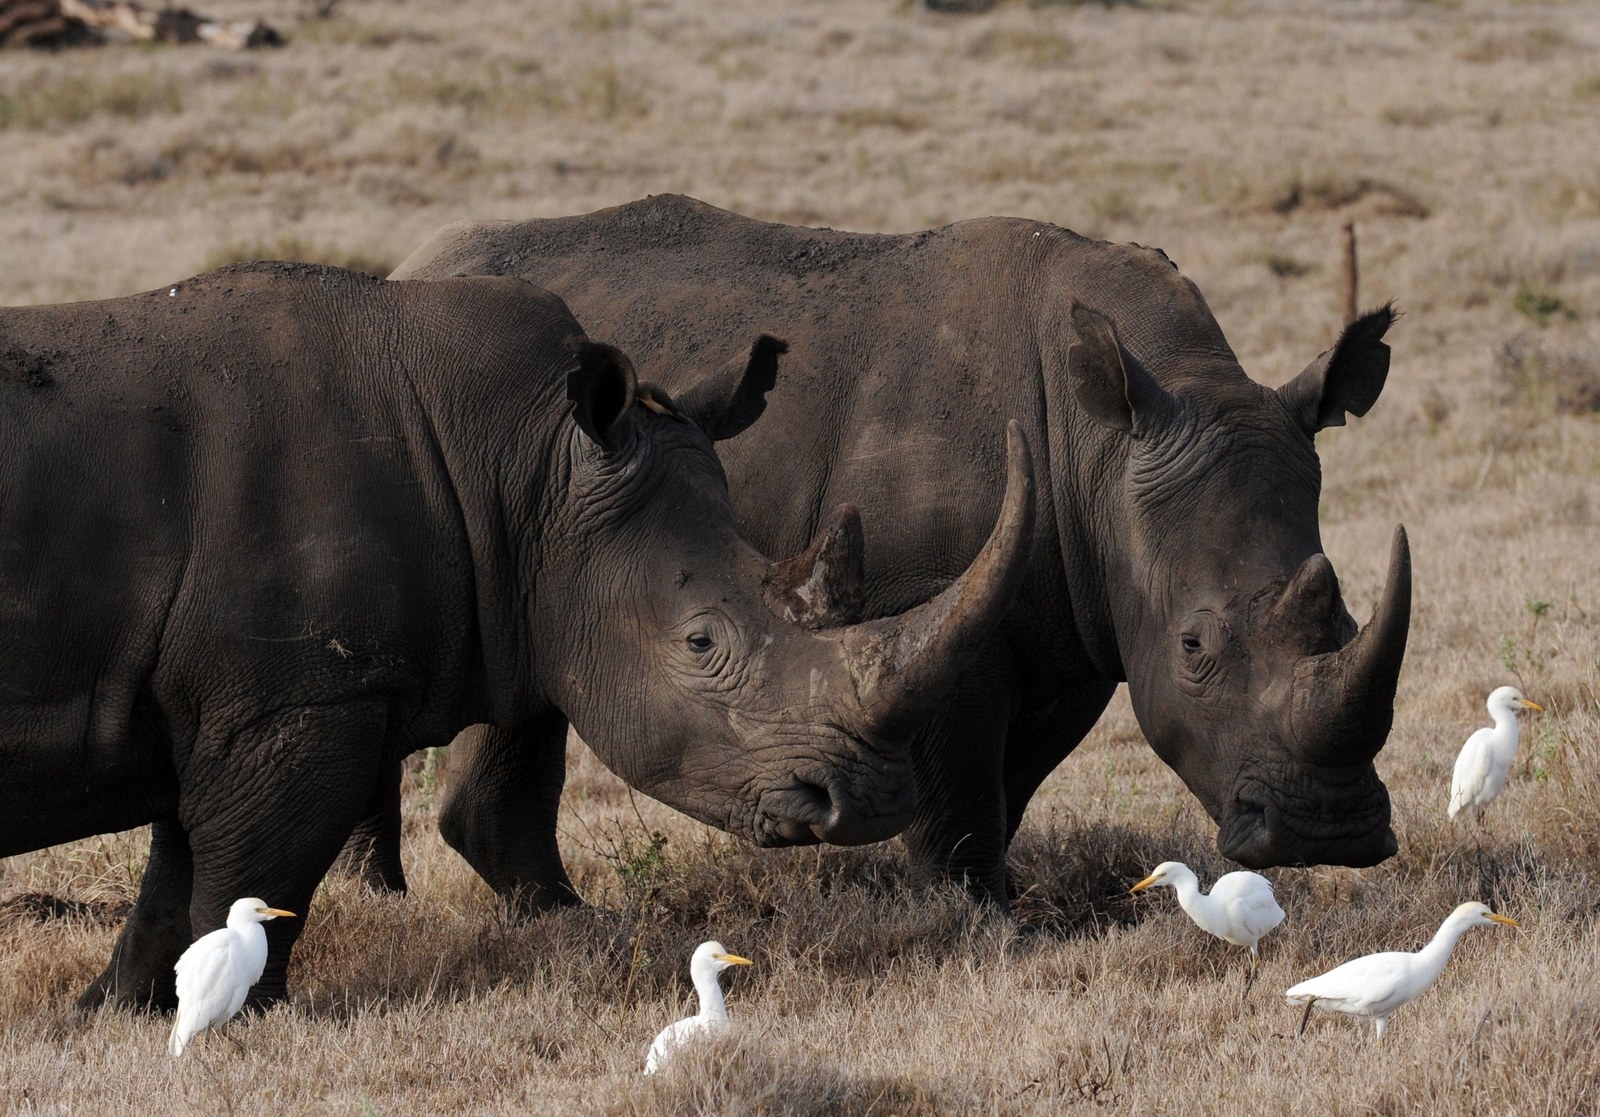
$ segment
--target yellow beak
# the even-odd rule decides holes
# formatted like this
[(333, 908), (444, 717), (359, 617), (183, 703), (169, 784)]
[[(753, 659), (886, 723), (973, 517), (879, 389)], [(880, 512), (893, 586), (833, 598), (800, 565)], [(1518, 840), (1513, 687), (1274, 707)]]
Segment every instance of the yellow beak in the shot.
[(740, 956), (729, 954), (718, 954), (713, 956), (716, 960), (728, 965), (752, 965), (751, 960)]
[(1520, 927), (1519, 922), (1513, 918), (1490, 912), (1487, 917), (1494, 922), (1514, 927)]
[(1524, 707), (1530, 709), (1540, 712), (1545, 712), (1545, 708), (1530, 699), (1525, 698), (1520, 701)]
[(1152, 885), (1156, 881), (1156, 877), (1153, 875), (1146, 878), (1135, 885), (1128, 891), (1130, 895), (1138, 892)]
[(273, 908), (261, 908), (257, 910), (259, 914), (264, 914), (279, 917), (287, 917), (291, 918), (295, 917), (295, 913), (286, 910)]

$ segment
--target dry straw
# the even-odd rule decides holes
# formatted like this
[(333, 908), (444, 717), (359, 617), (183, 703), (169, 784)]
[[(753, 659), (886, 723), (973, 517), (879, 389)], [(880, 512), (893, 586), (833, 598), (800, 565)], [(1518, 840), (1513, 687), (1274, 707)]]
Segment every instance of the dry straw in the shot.
[[(1198, 282), (1251, 375), (1278, 385), (1332, 341), (1341, 320), (1340, 229), (1359, 224), (1362, 299), (1400, 301), (1390, 384), (1370, 417), (1324, 434), (1323, 541), (1358, 616), (1371, 612), (1393, 523), (1404, 520), (1416, 555), (1414, 621), (1391, 740), (1377, 764), (1393, 792), (1401, 854), (1378, 868), (1272, 870), (1288, 920), (1265, 941), (1260, 979), (1241, 1006), (1234, 949), (1197, 931), (1176, 908), (1124, 895), (1159, 860), (1183, 859), (1208, 881), (1223, 871), (1208, 819), (1144, 743), (1122, 698), (1039, 794), (1012, 854), (1020, 927), (908, 882), (899, 848), (754, 852), (627, 794), (590, 757), (574, 756), (561, 827), (572, 878), (595, 906), (517, 924), (436, 836), (433, 777), (408, 779), (407, 898), (379, 898), (334, 879), (316, 896), (283, 1009), (235, 1026), (247, 1052), (204, 1041), (178, 1064), (164, 1056), (165, 1021), (114, 1011), (75, 1016), (71, 999), (102, 967), (143, 860), (142, 833), (0, 861), (0, 898), (40, 892), (81, 904), (62, 913), (20, 900), (0, 912), (0, 1111), (25, 1113), (1042, 1114), (1048, 1113), (1591, 1114), (1600, 1095), (1600, 419), (1580, 405), (1600, 307), (1600, 200), (1592, 134), (1600, 87), (1595, 15), (1585, 4), (1444, 3), (1119, 5), (1011, 2), (965, 17), (887, 1), (771, 5), (767, 0), (343, 3), (322, 19), (304, 2), (208, 3), (219, 18), (262, 17), (290, 33), (288, 49), (245, 59), (153, 50), (0, 56), (0, 302), (62, 301), (155, 288), (232, 256), (288, 253), (383, 270), (449, 219), (567, 214), (671, 189), (770, 219), (901, 230), (997, 212), (1038, 217), (1094, 235), (1160, 245)], [(1298, 1043), (1281, 989), (1360, 953), (1419, 947), (1453, 906), (1482, 898), (1524, 925), (1464, 941), (1437, 986), (1394, 1018), (1381, 1048), (1356, 1022), (1318, 1017)], [(1508, 788), (1488, 814), (1481, 848), (1444, 818), (1453, 755), (1497, 684), (1514, 683), (1549, 711), (1528, 721)], [(756, 963), (728, 983), (738, 1033), (647, 1081), (639, 1075), (648, 1038), (691, 1008), (684, 962), (696, 942), (713, 936)]]

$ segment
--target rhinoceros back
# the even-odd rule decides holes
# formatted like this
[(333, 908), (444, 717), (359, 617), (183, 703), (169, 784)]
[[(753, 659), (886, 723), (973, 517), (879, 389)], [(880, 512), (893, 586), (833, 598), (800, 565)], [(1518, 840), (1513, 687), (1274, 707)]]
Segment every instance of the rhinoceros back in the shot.
[[(520, 414), (517, 379), (540, 354), (509, 362), (504, 352), (526, 343), (529, 308), (479, 285), (470, 298), (410, 297), (407, 288), (332, 268), (272, 263), (229, 268), (143, 294), (93, 303), (0, 309), (0, 646), (0, 748), (37, 767), (70, 756), (84, 803), (95, 802), (102, 832), (143, 820), (175, 784), (163, 739), (190, 739), (201, 723), (240, 715), (246, 703), (315, 704), (358, 687), (396, 694), (415, 711), (430, 699), (407, 686), (467, 670), (472, 632), (434, 632), (428, 619), (442, 601), (472, 610), (471, 560), (464, 521), (463, 462), (435, 434), (439, 399), (452, 390), (449, 376), (492, 378), (499, 392), (490, 409)], [(65, 788), (60, 802), (32, 797), (40, 816), (17, 823), (31, 849), (84, 824)], [(554, 321), (553, 342), (577, 328), (556, 299), (534, 299), (532, 318)], [(442, 348), (454, 349), (459, 369), (446, 368)]]

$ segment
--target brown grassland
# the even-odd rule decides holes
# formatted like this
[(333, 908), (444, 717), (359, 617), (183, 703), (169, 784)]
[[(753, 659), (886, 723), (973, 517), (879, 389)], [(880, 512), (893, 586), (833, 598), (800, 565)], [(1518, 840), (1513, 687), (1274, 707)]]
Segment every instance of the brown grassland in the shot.
[[(1018, 911), (1034, 932), (972, 912), (957, 894), (912, 889), (899, 847), (756, 852), (632, 794), (579, 747), (573, 750), (561, 832), (571, 872), (592, 906), (518, 925), (436, 835), (447, 753), (415, 758), (406, 787), (409, 897), (384, 899), (332, 878), (316, 900), (291, 973), (292, 1003), (234, 1027), (245, 1052), (213, 1039), (179, 1062), (165, 1055), (166, 1021), (114, 1011), (78, 1016), (71, 1002), (103, 963), (146, 853), (143, 833), (106, 836), (0, 862), (0, 1049), (0, 1113), (319, 1113), (896, 1114), (995, 1113), (1594, 1114), (1600, 1107), (1600, 329), (1600, 6), (1571, 0), (1206, 0), (1096, 5), (1013, 0), (981, 15), (938, 15), (903, 0), (346, 0), (322, 18), (311, 3), (216, 1), (208, 13), (266, 16), (289, 35), (286, 49), (242, 56), (164, 47), (0, 56), (0, 303), (87, 299), (150, 289), (235, 258), (290, 255), (385, 271), (448, 219), (569, 214), (669, 190), (772, 220), (901, 231), (989, 214), (1029, 215), (1100, 237), (1159, 245), (1199, 284), (1251, 375), (1281, 384), (1331, 341), (1339, 323), (1339, 229), (1358, 224), (1365, 303), (1395, 298), (1402, 309), (1387, 392), (1369, 417), (1323, 435), (1325, 542), (1358, 617), (1376, 601), (1393, 523), (1408, 527), (1417, 563), (1414, 621), (1392, 738), (1377, 763), (1393, 794), (1400, 855), (1373, 870), (1272, 870), (1288, 921), (1268, 938), (1258, 985), (1240, 1002), (1241, 953), (1196, 931), (1166, 892), (1128, 898), (1126, 888), (1163, 858), (1186, 859), (1208, 881), (1224, 869), (1203, 811), (1147, 747), (1122, 697), (1036, 798), (1012, 855)], [(1298, 1041), (1282, 989), (1361, 952), (1420, 946), (1454, 904), (1476, 897), (1523, 924), (1472, 932), (1426, 999), (1397, 1013), (1381, 1048), (1366, 1024), (1320, 1015)], [(1481, 842), (1444, 820), (1450, 765), (1492, 686), (1510, 681), (1542, 703)], [(691, 1010), (685, 958), (709, 934), (756, 962), (724, 979), (742, 1029), (650, 1080), (638, 1073), (655, 1030)], [(68, 917), (34, 918), (14, 897), (43, 892), (77, 903)]]

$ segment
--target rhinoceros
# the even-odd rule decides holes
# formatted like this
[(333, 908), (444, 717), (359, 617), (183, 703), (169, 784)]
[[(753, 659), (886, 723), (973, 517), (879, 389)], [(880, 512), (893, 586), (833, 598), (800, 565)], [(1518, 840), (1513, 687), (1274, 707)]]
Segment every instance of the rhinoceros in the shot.
[[(904, 235), (869, 235), (758, 222), (681, 196), (660, 196), (577, 217), (448, 225), (398, 267), (395, 277), (516, 274), (547, 286), (650, 361), (669, 389), (737, 332), (768, 322), (792, 343), (784, 384), (771, 396), (769, 418), (723, 448), (735, 509), (746, 532), (769, 552), (795, 548), (832, 502), (851, 501), (867, 516), (869, 565), (864, 615), (886, 616), (946, 584), (983, 542), (982, 510), (997, 498), (1005, 471), (984, 434), (1000, 415), (1018, 415), (1039, 457), (1040, 511), (1025, 583), (1004, 621), (912, 747), (919, 804), (905, 839), (918, 872), (964, 878), (975, 894), (1005, 905), (1005, 852), (1039, 783), (1081, 742), (1123, 680), (1146, 738), (1217, 822), (1220, 852), (1250, 867), (1320, 863), (1371, 866), (1396, 852), (1388, 795), (1372, 763), (1388, 735), (1409, 622), (1411, 566), (1403, 527), (1396, 530), (1382, 603), (1359, 635), (1318, 535), (1320, 468), (1312, 436), (1372, 407), (1389, 373), (1388, 306), (1351, 320), (1332, 346), (1276, 391), (1247, 377), (1199, 291), (1160, 250), (1095, 241), (1035, 220), (989, 218)], [(549, 781), (516, 761), (515, 743), (490, 734), (474, 741), (442, 815), (446, 837), (472, 859), (495, 858), (491, 882), (508, 891), (539, 879), (519, 812)]]
[[(230, 267), (145, 294), (84, 304), (0, 309), (0, 857), (152, 822), (153, 846), (138, 900), (106, 970), (81, 1000), (173, 1003), (173, 963), (194, 936), (221, 924), (236, 897), (255, 894), (301, 915), (357, 820), (395, 798), (401, 758), (477, 724), (493, 725), (539, 752), (534, 766), (562, 765), (567, 721), (628, 782), (697, 818), (764, 843), (881, 840), (906, 824), (914, 800), (908, 738), (1003, 612), (1023, 572), (1033, 509), (1026, 441), (1009, 438), (1010, 486), (989, 544), (957, 581), (922, 605), (878, 622), (838, 625), (839, 602), (859, 596), (855, 512), (842, 509), (801, 557), (771, 566), (739, 534), (712, 441), (737, 435), (761, 413), (783, 344), (766, 335), (725, 369), (681, 380), (677, 397), (638, 379), (622, 351), (587, 340), (561, 300), (517, 278), (390, 283), (309, 264)], [(276, 920), (257, 1001), (282, 997), (290, 949), (303, 921)], [(812, 604), (803, 617), (784, 621), (770, 604), (801, 593)]]

